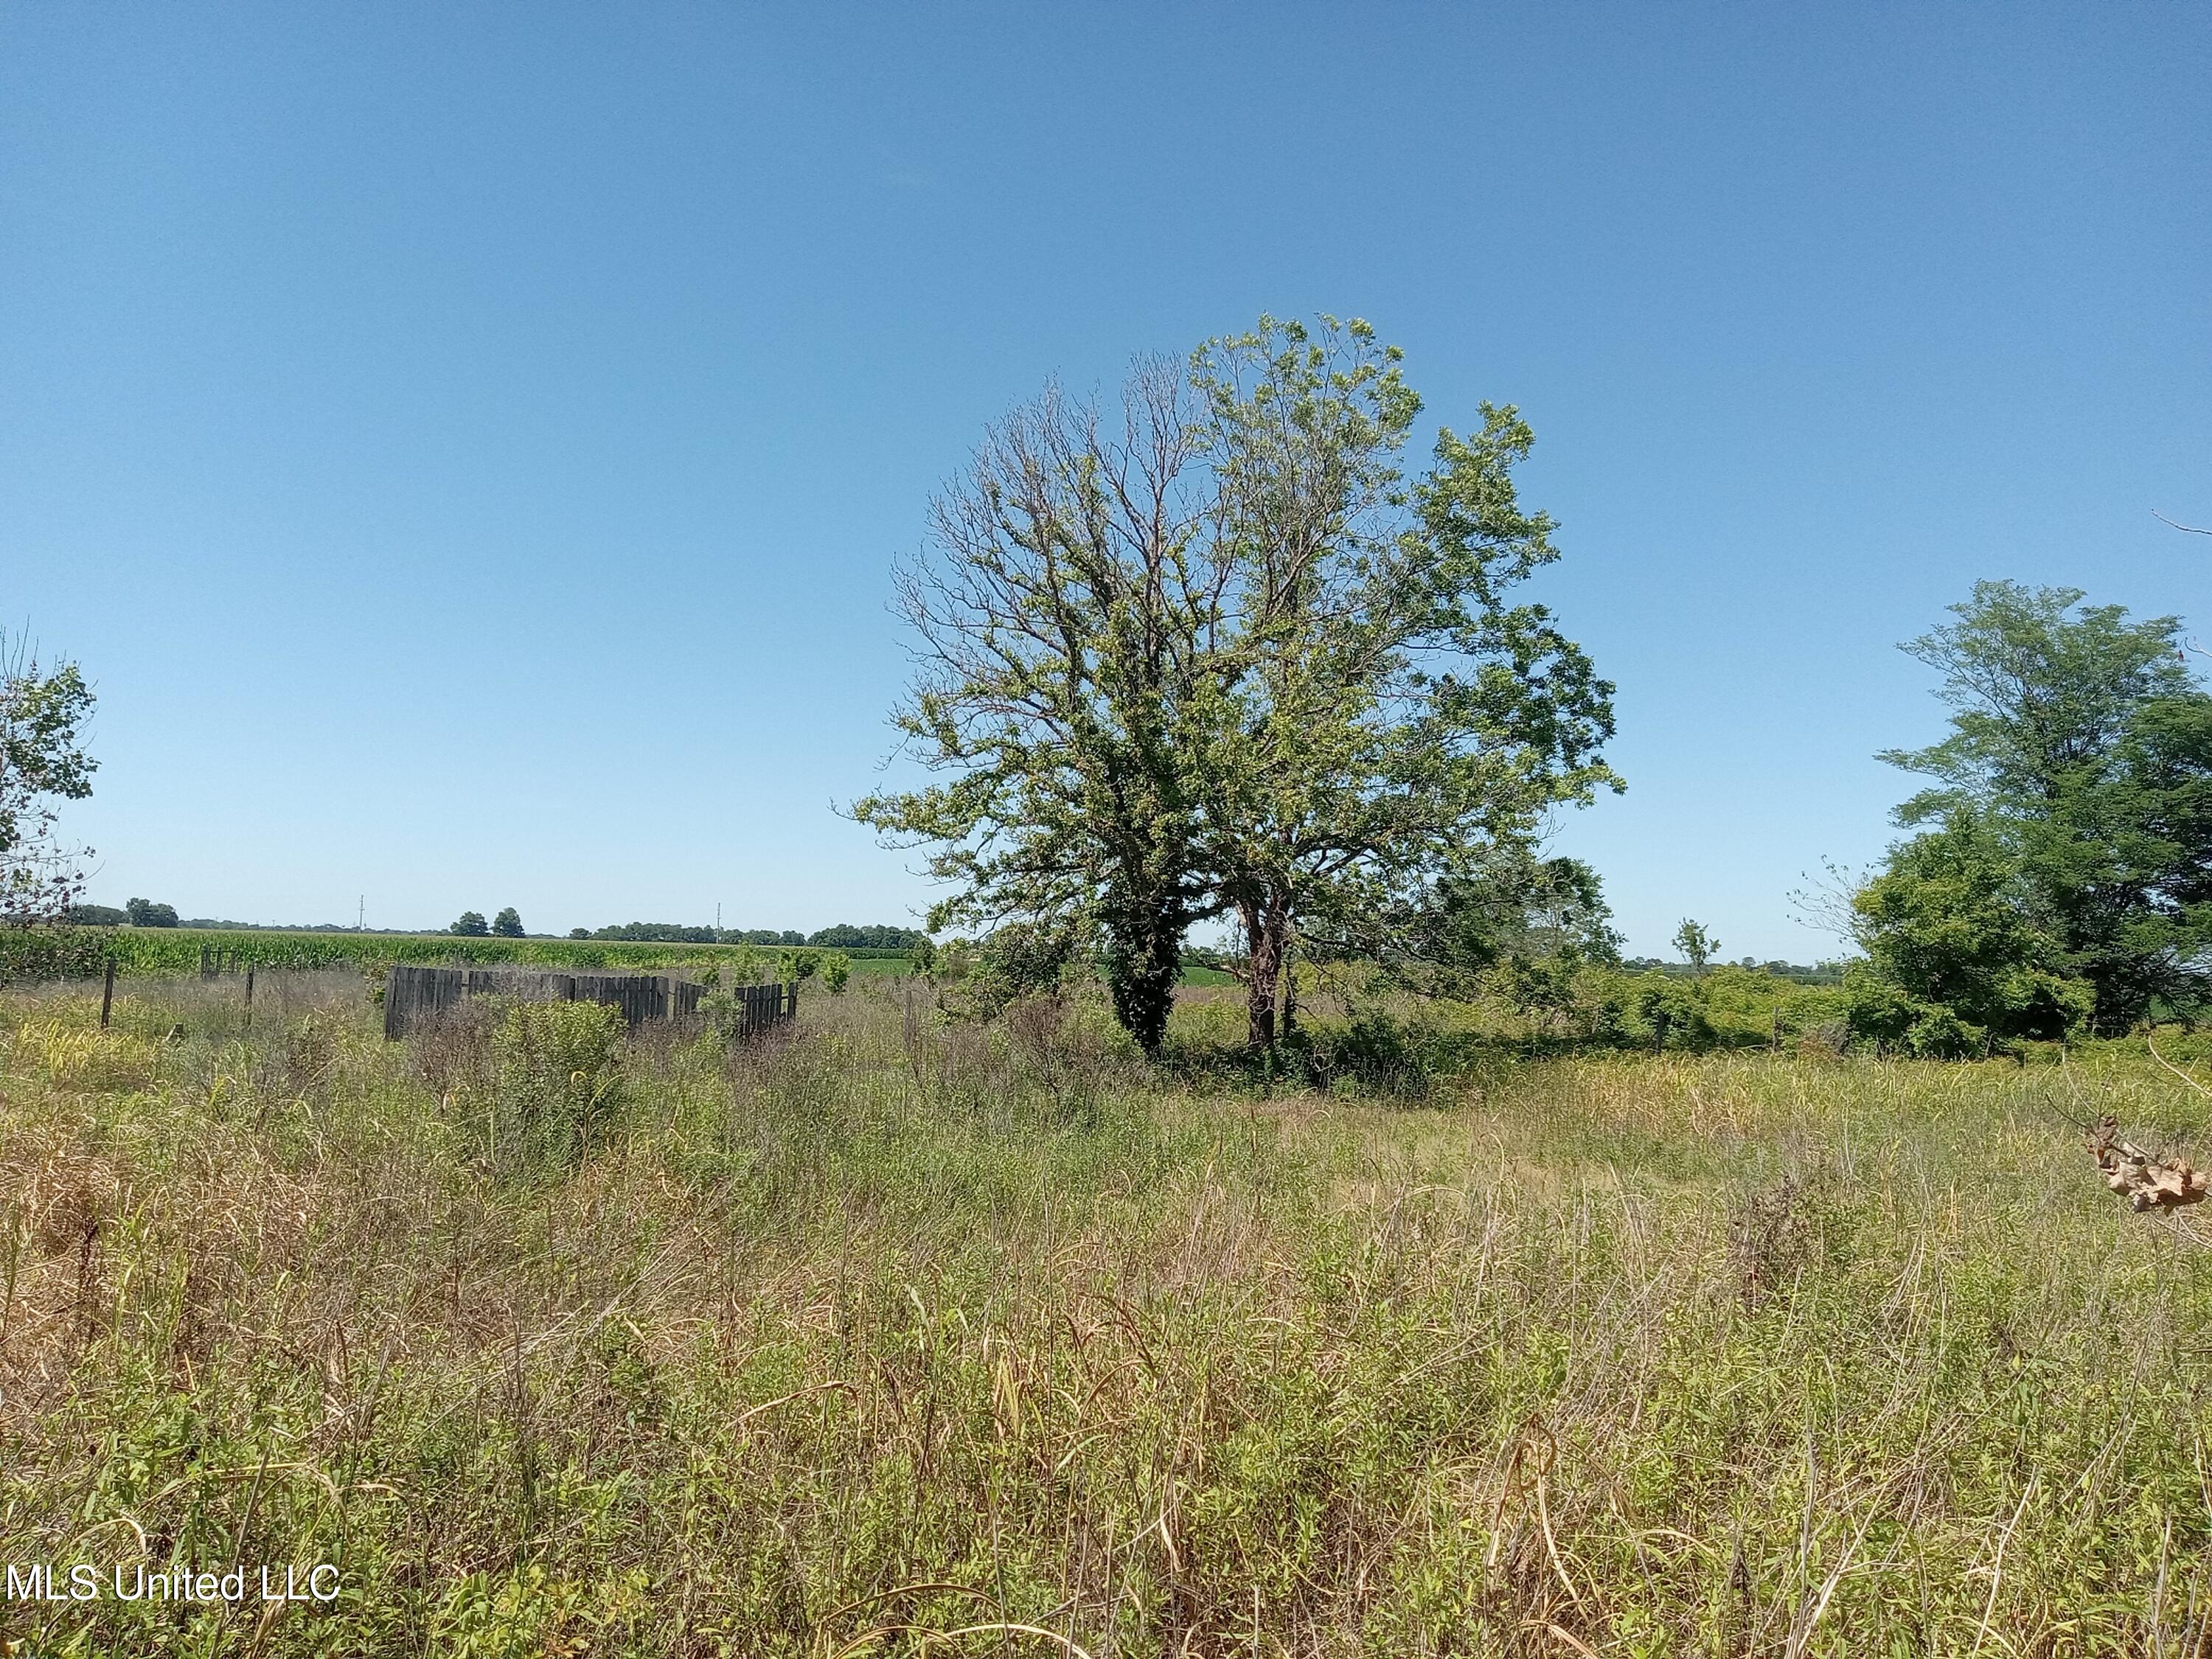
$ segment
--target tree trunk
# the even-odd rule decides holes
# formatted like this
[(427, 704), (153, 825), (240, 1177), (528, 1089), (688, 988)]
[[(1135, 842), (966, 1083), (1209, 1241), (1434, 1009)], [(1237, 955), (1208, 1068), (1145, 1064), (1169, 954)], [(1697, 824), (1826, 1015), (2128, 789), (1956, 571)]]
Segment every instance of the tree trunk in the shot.
[(1290, 1042), (1295, 1035), (1297, 1028), (1297, 1000), (1295, 975), (1295, 950), (1285, 923), (1284, 930), (1285, 936), (1278, 951), (1279, 970), (1281, 981), (1281, 1006), (1279, 1036), (1284, 1042)]
[(1117, 1020), (1131, 1033), (1148, 1057), (1158, 1056), (1181, 969), (1182, 930), (1179, 917), (1160, 914), (1140, 918), (1124, 914), (1109, 917), (1107, 931), (1109, 988)]
[(1279, 940), (1263, 900), (1241, 901), (1237, 908), (1246, 932), (1248, 948), (1245, 983), (1248, 995), (1248, 1042), (1255, 1050), (1273, 1049), (1277, 1037), (1277, 996), (1280, 965)]

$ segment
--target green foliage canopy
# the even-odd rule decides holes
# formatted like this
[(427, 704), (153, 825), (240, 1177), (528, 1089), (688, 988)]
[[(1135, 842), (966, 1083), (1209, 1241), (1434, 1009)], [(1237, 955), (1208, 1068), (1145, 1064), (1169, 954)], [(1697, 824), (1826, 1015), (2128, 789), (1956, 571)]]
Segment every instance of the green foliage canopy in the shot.
[[(1954, 611), (1957, 619), (1904, 647), (1944, 675), (1939, 696), (1955, 708), (1950, 736), (1924, 750), (1887, 751), (1881, 758), (1935, 781), (1897, 810), (1901, 824), (1945, 826), (1893, 848), (1887, 872), (1858, 907), (1869, 956), (1903, 987), (1942, 985), (1939, 1000), (1975, 1023), (2039, 1027), (2082, 1001), (2063, 981), (2087, 986), (2100, 1030), (2125, 1030), (2160, 1003), (2185, 1011), (2201, 1006), (2212, 985), (2212, 701), (2196, 684), (2178, 647), (2179, 619), (2167, 616), (2130, 623), (2123, 606), (2080, 607), (2081, 591), (1983, 581)], [(1973, 905), (1997, 906), (2002, 917), (1975, 921)]]
[(1520, 506), (1511, 477), (1534, 438), (1515, 409), (1482, 403), (1479, 431), (1439, 430), (1425, 467), (1411, 476), (1407, 451), (1422, 403), (1402, 375), (1402, 355), (1358, 319), (1306, 325), (1263, 317), (1253, 332), (1210, 343), (1194, 357), (1193, 377), (1206, 402), (1207, 458), (1215, 483), (1215, 594), (1206, 613), (1208, 653), (1200, 781), (1205, 863), (1219, 908), (1237, 916), (1245, 933), (1249, 1036), (1256, 1046), (1273, 1040), (1278, 985), (1290, 1014), (1293, 953), (1397, 960), (1436, 930), (1420, 920), (1428, 904), (1510, 848), (1528, 848), (1546, 811), (1620, 783), (1598, 753), (1612, 732), (1611, 689), (1541, 605), (1509, 603), (1510, 590), (1558, 556), (1548, 517)]
[(76, 665), (65, 661), (44, 668), (24, 641), (0, 635), (0, 923), (18, 926), (59, 918), (79, 895), (81, 860), (89, 849), (70, 850), (57, 843), (58, 802), (89, 797), (95, 763), (82, 747), (82, 729), (94, 705), (94, 696)]
[(1711, 958), (1720, 950), (1720, 941), (1701, 924), (1686, 917), (1682, 921), (1671, 940), (1694, 973), (1703, 974)]
[[(1944, 1007), (1965, 1021), (2000, 1036), (2051, 1040), (2062, 1037), (2087, 1015), (2094, 996), (2087, 984), (2045, 970), (2060, 954), (2056, 940), (2035, 923), (2018, 890), (2019, 876), (2002, 836), (1971, 808), (1960, 806), (1939, 827), (1896, 848), (1884, 872), (1859, 890), (1853, 901), (1870, 966), (1878, 977), (1917, 1005)], [(1902, 1041), (1887, 1012), (1868, 1012), (1856, 1022), (1863, 1032), (1886, 1041)], [(1908, 1026), (1921, 1015), (1909, 1011), (1897, 1016)]]
[(1432, 993), (1471, 1000), (1488, 988), (1522, 1012), (1560, 1011), (1571, 998), (1576, 977), (1588, 965), (1618, 965), (1620, 937), (1613, 929), (1597, 872), (1582, 861), (1565, 858), (1541, 859), (1523, 844), (1507, 844), (1465, 867), (1441, 878), (1400, 920), (1393, 933), (1402, 956), (1394, 965), (1401, 976)]
[(896, 574), (900, 607), (919, 641), (917, 679), (895, 717), (905, 753), (947, 781), (858, 800), (852, 811), (898, 844), (931, 846), (928, 872), (955, 890), (930, 913), (929, 928), (1031, 922), (1061, 933), (1102, 939), (1116, 1016), (1148, 1051), (1161, 1042), (1188, 925), (1206, 911), (1209, 890), (1197, 867), (1193, 769), (1209, 750), (1191, 723), (1203, 708), (1208, 620), (1219, 577), (1204, 542), (1206, 493), (1193, 471), (1201, 442), (1184, 376), (1173, 364), (1139, 363), (1125, 387), (1118, 421), (1052, 388), (987, 434), (969, 469), (931, 504), (932, 549)]
[(1528, 844), (1544, 811), (1616, 781), (1596, 752), (1611, 731), (1610, 690), (1540, 605), (1506, 604), (1505, 591), (1554, 557), (1548, 519), (1519, 508), (1510, 474), (1533, 440), (1515, 410), (1484, 404), (1479, 433), (1440, 432), (1427, 469), (1409, 480), (1403, 454), (1421, 404), (1367, 325), (1323, 319), (1316, 330), (1263, 318), (1256, 331), (1203, 346), (1187, 367), (1141, 363), (1125, 389), (1118, 422), (1051, 390), (989, 434), (969, 471), (933, 506), (933, 550), (899, 574), (902, 608), (921, 642), (921, 671), (897, 718), (907, 753), (948, 781), (857, 801), (853, 812), (902, 844), (931, 846), (930, 873), (955, 887), (929, 924), (1031, 925), (1054, 939), (1098, 940), (1119, 1018), (1149, 1050), (1158, 1045), (1190, 924), (1225, 913), (1243, 925), (1251, 1039), (1269, 1044), (1291, 1006), (1292, 952), (1403, 957), (1441, 891), (1504, 848)]
[(843, 951), (861, 949), (908, 951), (926, 936), (918, 930), (897, 926), (839, 924), (818, 930), (804, 941), (811, 946)]

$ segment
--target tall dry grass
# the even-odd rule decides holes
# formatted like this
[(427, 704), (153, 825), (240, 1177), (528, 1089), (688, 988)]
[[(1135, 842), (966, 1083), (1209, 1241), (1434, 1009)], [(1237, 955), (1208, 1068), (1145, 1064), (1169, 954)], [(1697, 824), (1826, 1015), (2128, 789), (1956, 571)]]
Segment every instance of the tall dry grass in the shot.
[(619, 1102), (571, 1156), (503, 1159), (483, 1127), (506, 1098), (495, 1019), (407, 1046), (381, 1042), (357, 981), (258, 990), (253, 1028), (196, 985), (130, 987), (106, 1034), (81, 992), (0, 1004), (0, 1562), (339, 1564), (344, 1590), (331, 1605), (0, 1604), (0, 1632), (42, 1653), (789, 1654), (2196, 1654), (2212, 1595), (2204, 1377), (2212, 1264), (2189, 1222), (2127, 1215), (2096, 1184), (2066, 1119), (2107, 1105), (2143, 1138), (2185, 1144), (2203, 1103), (2148, 1063), (2120, 1055), (2058, 1070), (1725, 1058), (1496, 1063), (1406, 1101), (1163, 1082), (1110, 1036), (1096, 1010), (1024, 1006), (991, 1029), (937, 1026), (880, 989), (811, 1002), (790, 1037), (735, 1053), (666, 1030), (624, 1046), (597, 1102)]

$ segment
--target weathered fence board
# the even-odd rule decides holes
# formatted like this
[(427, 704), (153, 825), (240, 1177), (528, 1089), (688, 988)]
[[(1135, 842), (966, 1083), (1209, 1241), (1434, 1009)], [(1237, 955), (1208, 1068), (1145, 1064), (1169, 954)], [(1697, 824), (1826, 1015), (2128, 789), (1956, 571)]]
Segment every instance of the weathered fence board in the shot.
[(732, 994), (739, 1012), (738, 1036), (748, 1036), (796, 1013), (797, 985), (764, 984), (734, 988)]
[[(395, 963), (389, 970), (384, 988), (385, 1036), (392, 1039), (447, 1012), (468, 997), (489, 995), (536, 1001), (592, 1001), (618, 1007), (632, 1029), (645, 1023), (696, 1016), (703, 987), (673, 975), (637, 975), (497, 967), (437, 967)], [(796, 987), (763, 986), (738, 988), (745, 1034), (795, 1012)]]

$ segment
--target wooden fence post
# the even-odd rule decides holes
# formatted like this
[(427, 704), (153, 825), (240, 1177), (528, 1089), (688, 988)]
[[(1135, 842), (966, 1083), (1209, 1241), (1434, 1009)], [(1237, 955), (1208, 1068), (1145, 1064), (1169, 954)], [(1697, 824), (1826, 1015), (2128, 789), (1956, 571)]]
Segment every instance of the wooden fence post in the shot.
[(106, 962), (101, 1006), (100, 1018), (100, 1026), (103, 1030), (109, 1026), (116, 969), (112, 957)]
[(245, 1011), (245, 1023), (249, 1029), (251, 1025), (255, 975), (254, 965), (249, 962), (246, 972), (245, 995), (244, 1002)]

